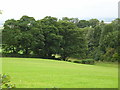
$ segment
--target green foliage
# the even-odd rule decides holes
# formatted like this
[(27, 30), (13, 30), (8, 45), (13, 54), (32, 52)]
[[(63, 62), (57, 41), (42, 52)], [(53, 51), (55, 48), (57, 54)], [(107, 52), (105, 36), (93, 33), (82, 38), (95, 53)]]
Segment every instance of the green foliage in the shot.
[(79, 21), (79, 19), (77, 18), (73, 18), (63, 17), (62, 20), (64, 21), (71, 22), (77, 25), (77, 24)]
[(119, 24), (120, 26), (119, 19), (117, 19), (115, 20), (110, 24), (104, 25), (102, 29), (101, 36), (99, 43), (99, 48), (102, 53), (103, 51), (103, 55), (101, 56), (102, 58), (102, 60), (107, 61), (112, 61), (112, 62), (120, 60), (117, 58), (119, 58), (119, 54), (117, 57), (117, 53), (119, 52), (119, 37), (118, 36), (120, 35), (118, 35), (120, 31)]
[(94, 65), (95, 64), (95, 60), (91, 59), (84, 59), (80, 62), (83, 64), (87, 64)]
[(112, 60), (113, 62), (116, 61), (120, 61), (120, 57), (118, 53), (114, 53), (112, 56), (111, 62)]
[(72, 62), (76, 63), (82, 63), (82, 61), (81, 61), (80, 61), (77, 60)]
[[(119, 52), (119, 43), (118, 45), (119, 40), (118, 35), (120, 31), (119, 32), (119, 28), (120, 22), (119, 24), (119, 19), (114, 20), (111, 24), (104, 24), (104, 22), (99, 23), (101, 22), (98, 23), (100, 24), (97, 24), (91, 28), (86, 27), (84, 28), (83, 29), (83, 34), (85, 35), (87, 43), (87, 50), (86, 55), (87, 53), (87, 58), (92, 58), (96, 60), (107, 61), (118, 61), (118, 59), (114, 60), (116, 58), (112, 58), (114, 57), (112, 56), (114, 54)], [(110, 55), (112, 54), (107, 54), (111, 51), (109, 50), (110, 48), (114, 49), (114, 51), (112, 55)], [(96, 21), (97, 23), (97, 20)]]
[(98, 25), (99, 25), (99, 20), (97, 19), (90, 19), (89, 22), (90, 26), (94, 28), (95, 27)]
[(80, 55), (83, 51), (84, 53), (85, 46), (85, 42), (81, 29), (77, 28), (77, 26), (73, 23), (65, 21), (60, 21), (59, 24), (60, 22), (60, 26), (59, 26), (61, 30), (60, 31), (60, 35), (63, 36), (63, 40), (60, 47), (61, 47), (60, 56), (61, 54), (61, 59), (65, 60), (69, 59), (67, 58), (70, 57), (79, 53)]
[(95, 27), (98, 25), (99, 25), (100, 21), (99, 23), (99, 20), (95, 19), (90, 19), (89, 21), (85, 20), (79, 20), (79, 22), (77, 22), (77, 25), (79, 28), (92, 27), (94, 28)]
[(103, 57), (104, 53), (100, 50), (99, 51), (99, 47), (94, 51), (93, 55), (94, 53), (93, 58), (94, 60), (99, 61), (103, 61)]
[(11, 77), (9, 75), (5, 74), (1, 74), (0, 77), (1, 88), (8, 88), (8, 89), (12, 88), (16, 88), (15, 84), (12, 84), (11, 81)]
[(81, 28), (89, 27), (90, 26), (89, 21), (84, 20), (80, 20), (77, 24), (78, 27)]
[(59, 35), (58, 25), (57, 18), (52, 17), (48, 16), (43, 19), (39, 21), (42, 26), (44, 38), (45, 39), (44, 44), (45, 44), (41, 51), (41, 53), (43, 56), (44, 57), (48, 58), (52, 58), (52, 54), (58, 54), (60, 49), (61, 39), (62, 41), (62, 37), (63, 36)]
[(9, 20), (6, 21), (4, 25), (4, 28), (2, 33), (3, 35), (2, 34), (3, 42), (3, 53), (10, 53), (19, 54), (20, 51), (22, 51), (22, 54), (26, 55), (30, 55), (31, 51), (37, 47), (38, 47), (38, 43), (39, 44), (39, 48), (43, 47), (44, 43), (42, 42), (44, 41), (43, 36), (41, 30), (37, 24), (34, 18), (32, 17), (24, 16), (19, 20), (17, 20), (17, 21), (13, 19)]
[[(68, 58), (72, 57), (81, 59), (92, 58), (96, 60), (107, 61), (117, 61), (119, 60), (120, 46), (119, 33), (120, 35), (120, 19), (117, 19), (113, 21), (109, 24), (105, 24), (102, 20), (100, 23), (100, 21), (96, 19), (84, 20), (80, 20), (77, 18), (72, 18), (64, 17), (60, 20), (59, 21), (56, 17), (46, 16), (45, 18), (36, 21), (33, 17), (26, 16), (22, 16), (19, 20), (15, 20), (13, 19), (5, 21), (4, 28), (2, 31), (2, 37), (3, 41), (2, 45), (3, 55), (8, 56), (10, 55), (15, 56), (37, 57), (48, 58), (54, 58), (56, 54), (57, 55), (60, 55), (61, 59), (66, 61)], [(110, 49), (114, 49), (113, 53), (111, 54), (109, 53), (113, 51)]]

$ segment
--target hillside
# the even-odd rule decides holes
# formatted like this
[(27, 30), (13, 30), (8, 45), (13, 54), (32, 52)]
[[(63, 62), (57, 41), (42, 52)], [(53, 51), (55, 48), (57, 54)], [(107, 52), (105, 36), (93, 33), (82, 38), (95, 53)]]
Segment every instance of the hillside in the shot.
[(112, 63), (111, 66), (111, 67), (96, 65), (89, 65), (70, 63), (72, 62), (57, 61), (45, 59), (24, 58), (3, 58), (3, 73), (7, 73), (8, 74), (12, 77), (11, 81), (16, 84), (16, 87), (19, 88), (54, 88), (52, 87), (61, 88), (100, 88), (117, 88), (118, 86), (118, 71), (117, 67), (112, 67)]

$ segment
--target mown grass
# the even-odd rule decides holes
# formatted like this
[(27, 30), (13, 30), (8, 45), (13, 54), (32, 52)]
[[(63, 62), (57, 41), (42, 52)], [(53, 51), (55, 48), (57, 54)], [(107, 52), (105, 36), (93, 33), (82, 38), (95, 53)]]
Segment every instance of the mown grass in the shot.
[(26, 58), (3, 58), (2, 61), (2, 67), (3, 73), (5, 73), (9, 74), (12, 78), (12, 82), (16, 84), (17, 88), (55, 88), (53, 87), (60, 88), (117, 88), (118, 86), (118, 68), (113, 66), (109, 67), (104, 65), (105, 66), (97, 65), (92, 65), (78, 64), (69, 62), (59, 61), (44, 59)]

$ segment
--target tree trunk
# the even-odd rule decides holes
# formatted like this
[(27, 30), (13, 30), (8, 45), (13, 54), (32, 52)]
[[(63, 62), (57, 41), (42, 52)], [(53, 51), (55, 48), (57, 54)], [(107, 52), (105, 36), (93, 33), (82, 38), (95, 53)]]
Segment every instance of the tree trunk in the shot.
[(29, 51), (27, 47), (25, 50), (25, 55), (29, 55)]

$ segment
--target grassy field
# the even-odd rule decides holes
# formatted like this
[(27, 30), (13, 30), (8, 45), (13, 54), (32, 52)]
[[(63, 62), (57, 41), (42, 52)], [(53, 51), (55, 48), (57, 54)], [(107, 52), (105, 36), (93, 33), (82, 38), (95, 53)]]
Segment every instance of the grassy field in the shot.
[(51, 60), (43, 59), (25, 58), (3, 58), (2, 61), (3, 73), (5, 73), (9, 74), (12, 78), (12, 82), (15, 83), (17, 88), (55, 88), (53, 87), (60, 88), (117, 88), (118, 86), (118, 69), (116, 64), (116, 66), (111, 64), (106, 66), (104, 64), (100, 65), (101, 64), (91, 65), (79, 64), (68, 62)]

